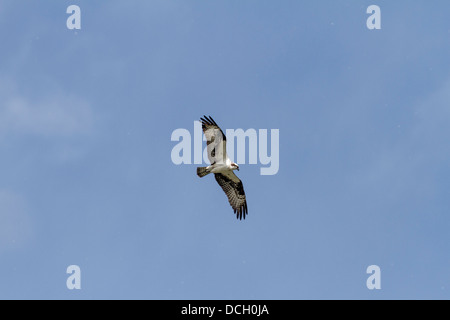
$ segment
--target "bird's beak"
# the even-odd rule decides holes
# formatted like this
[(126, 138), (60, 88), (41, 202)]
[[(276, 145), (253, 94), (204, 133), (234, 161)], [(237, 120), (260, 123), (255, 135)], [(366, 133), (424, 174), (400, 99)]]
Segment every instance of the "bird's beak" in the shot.
[(239, 167), (237, 167), (238, 172), (239, 171)]

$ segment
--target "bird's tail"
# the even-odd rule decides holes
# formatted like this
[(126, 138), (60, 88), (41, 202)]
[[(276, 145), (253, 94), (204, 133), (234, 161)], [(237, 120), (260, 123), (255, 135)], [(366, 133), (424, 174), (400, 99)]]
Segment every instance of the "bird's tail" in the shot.
[(200, 178), (205, 176), (209, 174), (211, 172), (206, 168), (208, 167), (197, 167), (197, 174)]

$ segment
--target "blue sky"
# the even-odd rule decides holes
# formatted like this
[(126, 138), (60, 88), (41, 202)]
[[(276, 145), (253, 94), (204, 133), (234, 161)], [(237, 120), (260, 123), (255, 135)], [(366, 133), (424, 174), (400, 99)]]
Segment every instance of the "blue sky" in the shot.
[[(450, 80), (450, 2), (446, 1), (318, 1), (229, 0), (211, 1), (136, 1), (132, 6), (124, 1), (1, 1), (0, 8), (0, 299), (450, 299), (450, 217), (449, 120)], [(201, 180), (195, 174), (196, 165), (173, 165), (169, 154), (176, 143), (169, 140), (174, 129), (185, 128), (193, 132), (193, 122), (204, 114), (211, 115), (223, 129), (280, 129), (280, 170), (276, 176), (260, 176), (260, 165), (241, 164), (238, 176), (243, 180), (250, 212), (246, 221), (237, 221), (222, 191), (210, 175)], [(66, 7), (79, 4), (82, 14), (82, 30), (66, 29)], [(381, 290), (366, 289), (366, 267), (374, 264), (381, 267)], [(67, 266), (80, 265), (82, 290), (72, 291), (66, 288)], [(366, 29), (367, 7), (372, 4), (381, 6), (381, 30)]]

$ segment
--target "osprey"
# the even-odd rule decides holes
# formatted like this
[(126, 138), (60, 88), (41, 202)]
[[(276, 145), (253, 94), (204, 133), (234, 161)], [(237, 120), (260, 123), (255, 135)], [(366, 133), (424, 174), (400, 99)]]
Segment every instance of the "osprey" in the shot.
[(239, 170), (239, 166), (230, 160), (226, 152), (226, 136), (214, 120), (210, 117), (204, 116), (201, 120), (202, 124), (202, 128), (207, 141), (207, 147), (208, 157), (211, 165), (207, 167), (197, 167), (197, 175), (201, 178), (213, 172), (216, 180), (227, 196), (230, 204), (234, 210), (237, 218), (240, 219), (245, 218), (248, 213), (246, 198), (242, 182), (234, 173), (233, 170)]

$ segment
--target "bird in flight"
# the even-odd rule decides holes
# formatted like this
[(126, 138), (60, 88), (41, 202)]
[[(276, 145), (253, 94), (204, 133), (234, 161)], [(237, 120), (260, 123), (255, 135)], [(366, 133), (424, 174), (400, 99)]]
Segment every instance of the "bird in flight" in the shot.
[(233, 170), (239, 170), (239, 166), (230, 160), (226, 152), (226, 136), (214, 120), (210, 117), (203, 116), (201, 119), (203, 132), (204, 132), (207, 142), (207, 147), (208, 157), (211, 164), (210, 166), (197, 168), (197, 175), (201, 178), (213, 172), (216, 180), (227, 196), (229, 202), (235, 213), (237, 218), (241, 220), (247, 216), (248, 212), (246, 198), (242, 182), (234, 173)]

